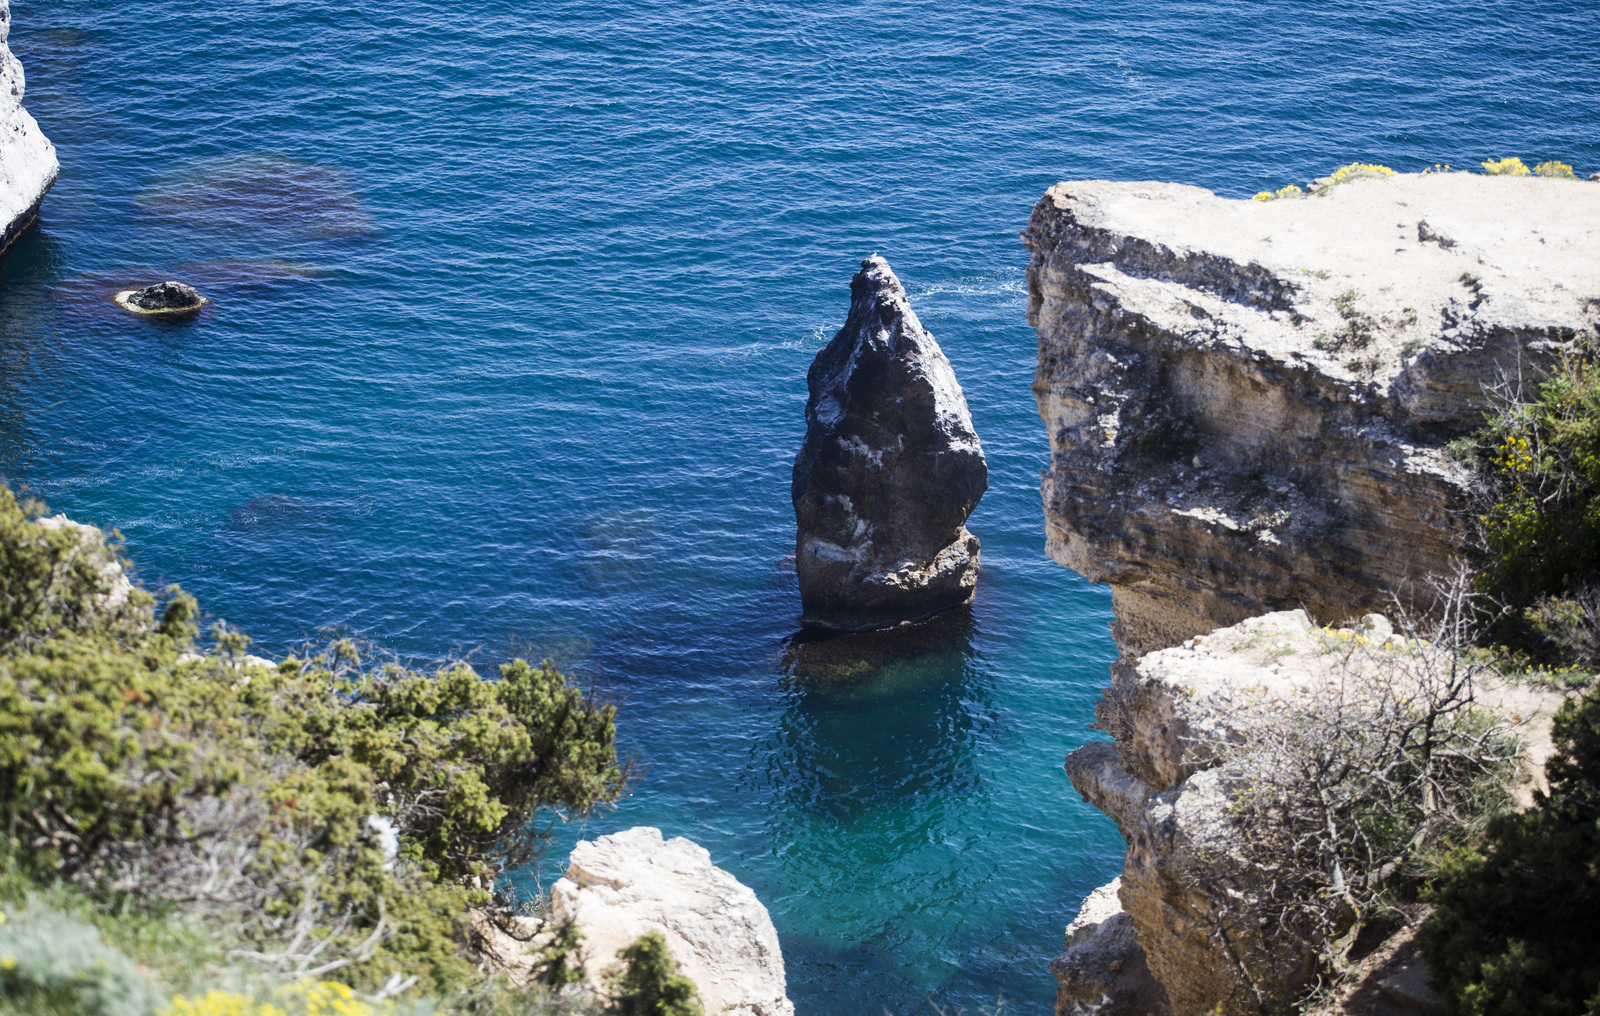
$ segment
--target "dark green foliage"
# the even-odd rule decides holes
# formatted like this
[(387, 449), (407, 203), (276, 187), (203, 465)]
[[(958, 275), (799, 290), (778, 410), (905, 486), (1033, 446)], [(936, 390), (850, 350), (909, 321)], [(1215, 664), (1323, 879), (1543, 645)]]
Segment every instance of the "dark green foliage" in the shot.
[(695, 985), (679, 973), (660, 932), (652, 931), (641, 936), (630, 945), (619, 951), (618, 956), (627, 966), (615, 982), (613, 993), (613, 1007), (618, 1016), (702, 1016), (703, 1011), (695, 998)]
[(1600, 1014), (1600, 690), (1567, 704), (1555, 719), (1553, 735), (1558, 751), (1545, 766), (1551, 793), (1538, 795), (1533, 810), (1502, 816), (1492, 824), (1484, 851), (1457, 850), (1447, 859), (1432, 895), (1439, 909), (1418, 938), (1452, 1016), (1574, 1016)]
[(557, 988), (584, 980), (585, 971), (581, 961), (580, 943), (583, 937), (573, 921), (568, 921), (555, 927), (552, 939), (543, 949), (537, 969), (538, 980), (547, 985)]
[[(460, 663), (426, 675), (395, 665), (365, 666), (348, 641), (272, 669), (245, 659), (248, 638), (219, 625), (213, 653), (195, 650), (197, 604), (174, 587), (156, 620), (156, 599), (124, 582), (117, 555), (93, 529), (39, 525), (40, 505), (20, 505), (0, 487), (0, 845), (19, 876), (34, 883), (69, 882), (105, 907), (181, 908), (226, 938), (233, 958), (251, 958), (288, 977), (316, 971), (366, 987), (395, 974), (420, 976), (423, 989), (457, 988), (479, 977), (463, 953), (469, 906), (490, 904), (483, 879), (529, 857), (540, 843), (533, 817), (542, 806), (579, 814), (617, 796), (623, 783), (614, 748), (614, 709), (594, 702), (548, 663), (512, 661), (491, 681)], [(398, 857), (387, 857), (374, 822), (388, 823), (398, 838)]]

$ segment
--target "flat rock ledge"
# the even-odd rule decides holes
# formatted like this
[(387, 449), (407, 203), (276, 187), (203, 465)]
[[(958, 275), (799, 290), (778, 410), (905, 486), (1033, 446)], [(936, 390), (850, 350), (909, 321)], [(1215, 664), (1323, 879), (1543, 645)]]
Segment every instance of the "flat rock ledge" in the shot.
[(884, 258), (867, 258), (851, 282), (851, 306), (844, 326), (817, 356), (808, 373), (807, 433), (793, 467), (792, 498), (797, 520), (796, 566), (805, 624), (840, 631), (870, 630), (923, 620), (972, 600), (979, 571), (979, 541), (964, 526), (987, 487), (987, 467), (963, 393), (947, 358), (912, 310), (905, 290)]
[(1029, 320), (1037, 329), (1039, 358), (1034, 390), (1052, 449), (1043, 485), (1048, 552), (1062, 564), (1112, 588), (1119, 646), (1131, 658), (1264, 612), (1302, 607), (1323, 624), (1386, 609), (1386, 598), (1474, 553), (1468, 475), (1445, 453), (1448, 441), (1480, 425), (1489, 385), (1528, 384), (1581, 337), (1600, 334), (1600, 189), (1581, 181), (1449, 173), (1354, 180), (1319, 196), (1262, 202), (1221, 198), (1204, 189), (1168, 183), (1066, 182), (1049, 188), (1021, 236), (1029, 250)]
[(495, 923), (482, 914), (474, 914), (474, 929), (485, 958), (520, 983), (527, 980), (554, 927), (571, 921), (580, 933), (586, 990), (604, 997), (608, 974), (620, 967), (616, 954), (646, 932), (660, 931), (681, 972), (693, 981), (706, 1016), (793, 1016), (794, 1008), (787, 995), (783, 960), (775, 928), (755, 893), (726, 871), (713, 865), (706, 850), (686, 838), (664, 839), (658, 828), (638, 827), (576, 844), (565, 876), (551, 888), (551, 910), (545, 922), (524, 918)]
[[(1113, 667), (1114, 682), (1097, 709), (1097, 723), (1117, 740), (1087, 744), (1067, 756), (1066, 769), (1077, 791), (1115, 821), (1129, 845), (1114, 907), (1106, 888), (1096, 891), (1068, 932), (1067, 951), (1051, 965), (1061, 985), (1057, 1010), (1062, 1016), (1090, 1003), (1096, 990), (1116, 1001), (1142, 989), (1130, 978), (1142, 963), (1170, 1002), (1170, 1010), (1148, 1009), (1177, 1016), (1248, 1011), (1234, 1004), (1232, 965), (1215, 936), (1214, 916), (1238, 904), (1237, 887), (1248, 883), (1233, 864), (1232, 774), (1217, 765), (1213, 746), (1232, 740), (1236, 733), (1290, 724), (1314, 696), (1336, 685), (1355, 695), (1388, 655), (1409, 651), (1385, 617), (1369, 614), (1350, 629), (1320, 629), (1300, 610), (1265, 614)], [(1563, 700), (1558, 693), (1507, 685), (1479, 688), (1476, 704), (1513, 721), (1526, 749), (1530, 783), (1550, 751), (1549, 721)], [(1270, 992), (1288, 997), (1313, 974), (1314, 949), (1285, 935), (1232, 933), (1228, 946), (1248, 958)], [(1107, 977), (1111, 961), (1120, 962), (1121, 982)], [(1131, 925), (1133, 946), (1120, 930), (1122, 917)], [(1106, 1013), (1146, 1010), (1108, 1007)], [(1085, 938), (1081, 932), (1091, 924), (1098, 929)]]
[(58, 177), (59, 169), (55, 148), (45, 136), (32, 116), (22, 105), (25, 89), (25, 77), (22, 65), (11, 52), (7, 43), (10, 26), (9, 0), (0, 0), (0, 258), (7, 253), (21, 234), (35, 221), (42, 201)]

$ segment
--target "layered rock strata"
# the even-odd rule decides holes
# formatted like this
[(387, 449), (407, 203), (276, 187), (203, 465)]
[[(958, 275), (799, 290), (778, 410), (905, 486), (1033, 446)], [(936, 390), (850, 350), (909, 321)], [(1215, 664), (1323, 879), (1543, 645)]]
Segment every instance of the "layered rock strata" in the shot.
[(59, 168), (54, 147), (22, 104), (25, 88), (25, 78), (22, 66), (7, 46), (10, 24), (9, 0), (0, 0), (0, 257), (9, 250), (17, 238), (35, 220), (42, 200), (58, 176)]
[(1053, 450), (1043, 484), (1048, 551), (1058, 562), (1112, 588), (1119, 646), (1132, 657), (1268, 610), (1302, 607), (1323, 624), (1386, 608), (1388, 597), (1471, 551), (1468, 475), (1446, 455), (1445, 442), (1480, 424), (1488, 385), (1530, 383), (1581, 336), (1596, 334), (1600, 307), (1600, 188), (1565, 180), (1444, 174), (1354, 180), (1314, 197), (1259, 202), (1222, 199), (1203, 189), (1174, 184), (1083, 181), (1057, 184), (1039, 201), (1021, 238), (1029, 248), (1029, 319), (1038, 332), (1039, 362), (1034, 389)]
[(649, 931), (661, 932), (681, 973), (695, 983), (698, 1001), (708, 1016), (793, 1016), (794, 1007), (786, 995), (785, 970), (777, 936), (769, 915), (754, 893), (729, 873), (712, 864), (707, 850), (684, 838), (665, 840), (656, 828), (638, 827), (576, 844), (565, 876), (551, 888), (551, 909), (545, 920), (519, 919), (497, 923), (477, 914), (474, 927), (486, 957), (520, 983), (528, 980), (553, 939), (552, 929), (570, 922), (581, 935), (578, 959), (584, 969), (586, 990), (602, 999), (608, 991), (608, 977), (619, 970), (618, 952)]
[[(1097, 709), (1097, 724), (1114, 735), (1116, 743), (1095, 742), (1073, 752), (1065, 764), (1076, 790), (1115, 821), (1129, 845), (1117, 895), (1135, 935), (1100, 941), (1099, 953), (1131, 970), (1142, 960), (1178, 1016), (1218, 1012), (1254, 1012), (1254, 1000), (1238, 996), (1234, 960), (1243, 959), (1267, 995), (1287, 999), (1315, 973), (1317, 943), (1239, 915), (1253, 888), (1239, 859), (1232, 804), (1244, 778), (1217, 762), (1218, 747), (1235, 741), (1246, 732), (1291, 728), (1312, 703), (1337, 701), (1356, 713), (1380, 695), (1419, 695), (1421, 667), (1395, 663), (1411, 650), (1381, 615), (1367, 615), (1359, 628), (1331, 630), (1316, 627), (1302, 610), (1259, 616), (1112, 668), (1114, 681)], [(1562, 697), (1523, 686), (1479, 686), (1476, 703), (1509, 720), (1530, 747), (1529, 766), (1541, 765), (1548, 753), (1547, 726)], [(1075, 952), (1070, 941), (1067, 953), (1051, 966), (1062, 986), (1058, 1011), (1066, 1013), (1083, 998), (1083, 984), (1062, 976)]]
[(965, 400), (950, 363), (932, 336), (921, 326), (897, 277), (882, 257), (867, 258), (851, 283), (852, 302), (845, 325), (817, 356), (808, 373), (807, 434), (793, 468), (792, 495), (797, 521), (796, 564), (805, 623), (840, 630), (867, 630), (920, 620), (970, 601), (976, 589), (980, 543), (964, 526), (987, 486), (987, 467)]

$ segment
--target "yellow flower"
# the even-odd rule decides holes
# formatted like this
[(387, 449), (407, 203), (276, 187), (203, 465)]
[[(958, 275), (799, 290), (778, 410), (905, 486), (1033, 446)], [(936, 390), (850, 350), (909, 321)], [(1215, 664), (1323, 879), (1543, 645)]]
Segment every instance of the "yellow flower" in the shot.
[(1485, 171), (1489, 175), (1526, 176), (1531, 172), (1518, 157), (1513, 156), (1495, 161), (1486, 160), (1481, 163)]
[(1554, 160), (1539, 163), (1533, 170), (1534, 174), (1543, 177), (1570, 179), (1575, 179), (1575, 174), (1571, 165)]
[(1330, 174), (1325, 183), (1324, 188), (1329, 187), (1352, 180), (1366, 178), (1377, 178), (1395, 176), (1395, 171), (1384, 165), (1361, 163), (1357, 162), (1340, 167)]
[(0, 969), (8, 971), (15, 969), (17, 965), (16, 957), (9, 955), (0, 958)]

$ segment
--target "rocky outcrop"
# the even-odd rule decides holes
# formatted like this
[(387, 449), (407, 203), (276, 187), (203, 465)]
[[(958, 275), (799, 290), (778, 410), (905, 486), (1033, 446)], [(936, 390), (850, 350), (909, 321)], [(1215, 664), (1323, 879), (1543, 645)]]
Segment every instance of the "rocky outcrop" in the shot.
[(805, 623), (843, 631), (867, 630), (920, 620), (970, 601), (976, 589), (980, 544), (964, 524), (988, 486), (986, 464), (962, 391), (941, 348), (919, 322), (898, 279), (882, 257), (867, 258), (851, 283), (852, 302), (845, 325), (817, 356), (808, 373), (807, 433), (793, 470), (792, 497), (798, 524), (796, 563)]
[(785, 972), (777, 935), (769, 915), (754, 893), (730, 874), (712, 864), (707, 850), (684, 838), (665, 840), (656, 828), (640, 827), (578, 843), (571, 854), (567, 874), (552, 887), (548, 926), (572, 922), (581, 933), (581, 958), (590, 990), (604, 994), (607, 973), (618, 966), (617, 952), (648, 931), (661, 932), (681, 972), (696, 984), (699, 1001), (708, 1016), (793, 1016), (794, 1008), (786, 995)]
[[(1246, 731), (1289, 730), (1313, 702), (1337, 700), (1357, 714), (1371, 695), (1419, 695), (1420, 666), (1395, 664), (1413, 658), (1386, 618), (1368, 614), (1357, 628), (1330, 631), (1316, 627), (1302, 610), (1266, 614), (1113, 667), (1113, 682), (1097, 710), (1097, 724), (1113, 734), (1117, 743), (1090, 743), (1067, 757), (1067, 770), (1076, 789), (1114, 820), (1129, 844), (1118, 894), (1140, 948), (1118, 955), (1125, 969), (1141, 954), (1178, 1015), (1254, 1011), (1254, 1000), (1239, 998), (1234, 963), (1243, 960), (1266, 995), (1286, 1000), (1317, 968), (1317, 943), (1240, 913), (1254, 891), (1246, 865), (1239, 862), (1233, 803), (1245, 777), (1217, 761), (1218, 747), (1237, 741)], [(1562, 696), (1524, 686), (1478, 685), (1476, 704), (1507, 718), (1530, 748), (1528, 763), (1537, 767), (1548, 754), (1547, 726)], [(1074, 952), (1070, 941), (1067, 954), (1051, 966), (1059, 978)]]
[(1119, 896), (1121, 878), (1092, 891), (1065, 932), (1065, 952), (1048, 965), (1058, 984), (1056, 1011), (1063, 1016), (1166, 1016), (1171, 1011), (1164, 988), (1153, 979), (1130, 917), (1123, 908)]
[(210, 302), (193, 287), (177, 281), (166, 281), (138, 289), (119, 291), (113, 297), (114, 302), (124, 309), (137, 315), (168, 318), (191, 317), (198, 314), (203, 307)]
[(1048, 553), (1087, 578), (1112, 585), (1119, 646), (1132, 657), (1266, 611), (1302, 607), (1324, 624), (1384, 609), (1387, 596), (1472, 551), (1468, 476), (1446, 455), (1445, 442), (1480, 423), (1487, 385), (1501, 378), (1530, 380), (1582, 334), (1595, 332), (1600, 307), (1600, 188), (1565, 180), (1444, 174), (1354, 180), (1315, 197), (1258, 202), (1222, 199), (1202, 189), (1174, 184), (1085, 181), (1057, 184), (1037, 204), (1022, 238), (1029, 249), (1029, 318), (1038, 331), (1039, 363), (1034, 389), (1053, 449), (1044, 485)]
[(34, 221), (43, 198), (57, 178), (59, 168), (54, 147), (43, 134), (35, 120), (22, 105), (25, 88), (24, 70), (7, 45), (10, 25), (9, 0), (0, 0), (0, 257), (9, 250), (17, 238)]
[(37, 518), (36, 523), (41, 530), (71, 534), (76, 538), (77, 548), (72, 556), (74, 560), (86, 563), (100, 577), (96, 584), (102, 590), (96, 602), (97, 609), (108, 617), (120, 614), (129, 605), (134, 589), (114, 548), (107, 544), (104, 532), (97, 527), (72, 520), (62, 512), (57, 515)]

